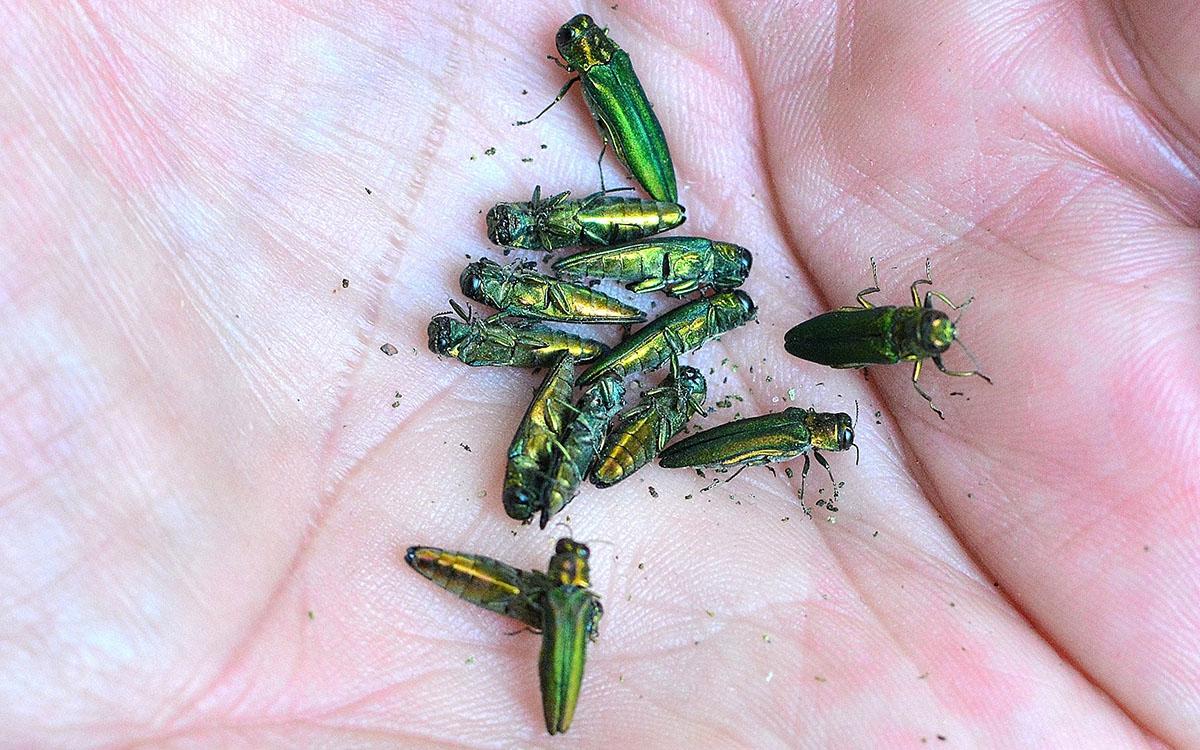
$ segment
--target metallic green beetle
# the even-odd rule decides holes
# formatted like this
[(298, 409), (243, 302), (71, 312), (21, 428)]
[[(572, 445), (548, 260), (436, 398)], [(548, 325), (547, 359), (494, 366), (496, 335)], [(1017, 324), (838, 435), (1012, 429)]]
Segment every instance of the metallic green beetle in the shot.
[[(630, 58), (589, 15), (579, 13), (561, 27), (556, 34), (556, 46), (562, 61), (553, 58), (561, 67), (578, 74), (566, 83), (556, 97), (534, 120), (563, 98), (575, 82), (580, 82), (585, 102), (606, 145), (611, 147), (650, 196), (656, 199), (673, 202), (677, 201), (677, 185), (673, 166), (662, 128), (632, 66)], [(516, 123), (522, 125), (530, 121)]]
[(455, 319), (450, 313), (442, 313), (432, 318), (428, 326), (428, 347), (436, 354), (453, 357), (470, 366), (498, 366), (539, 367), (548, 365), (564, 352), (581, 361), (591, 360), (607, 351), (607, 347), (600, 342), (548, 327), (531, 325), (528, 321), (508, 319), (504, 312), (484, 318), (476, 318), (451, 299), (450, 305), (462, 320)]
[(586, 390), (576, 406), (576, 416), (566, 427), (559, 440), (559, 445), (544, 492), (541, 506), (540, 527), (545, 528), (550, 518), (571, 502), (578, 491), (604, 442), (609, 425), (623, 404), (625, 387), (619, 378), (602, 378)]
[(539, 659), (539, 674), (546, 730), (552, 735), (567, 731), (573, 719), (581, 686), (588, 643), (597, 640), (603, 610), (599, 598), (590, 588), (587, 546), (567, 537), (558, 541), (546, 573), (521, 570), (489, 557), (427, 547), (411, 546), (405, 556), (406, 562), (430, 581), (479, 606), (511, 617), (540, 632), (542, 643)]
[(535, 263), (522, 260), (505, 267), (487, 258), (469, 264), (460, 275), (460, 286), (463, 293), (473, 299), (493, 307), (509, 315), (572, 323), (600, 323), (629, 324), (645, 321), (645, 313), (608, 295), (585, 286), (560, 280), (537, 272)]
[(489, 557), (428, 547), (413, 546), (407, 549), (405, 561), (415, 570), (428, 579), (458, 596), (485, 609), (513, 618), (532, 628), (540, 629), (543, 619), (538, 596), (553, 585), (551, 579), (540, 571), (523, 571)]
[(528, 523), (541, 501), (558, 438), (568, 419), (571, 407), (571, 393), (574, 381), (574, 358), (564, 354), (548, 372), (543, 383), (535, 395), (510, 444), (502, 495), (502, 500), (507, 516)]
[(584, 250), (554, 262), (553, 269), (567, 278), (576, 279), (585, 277), (611, 279), (627, 282), (627, 288), (638, 293), (662, 291), (671, 296), (680, 296), (709, 287), (724, 290), (736, 288), (744, 282), (752, 266), (752, 256), (749, 250), (735, 244), (715, 241), (700, 237), (666, 237), (613, 247)]
[(587, 546), (568, 538), (559, 539), (547, 572), (554, 585), (543, 593), (540, 599), (543, 616), (539, 671), (546, 729), (551, 735), (566, 732), (571, 724), (580, 692), (588, 644), (599, 637), (598, 625), (603, 612), (598, 596), (590, 590), (589, 553)]
[(592, 482), (599, 487), (611, 486), (625, 479), (651, 461), (686, 424), (692, 414), (702, 415), (707, 390), (705, 378), (698, 369), (688, 366), (678, 366), (677, 359), (672, 359), (672, 374), (657, 387), (643, 393), (640, 402), (618, 416), (592, 472)]
[(917, 286), (932, 284), (930, 264), (926, 260), (926, 277), (910, 284), (913, 306), (874, 306), (864, 298), (879, 291), (876, 264), (872, 257), (871, 266), (874, 285), (857, 293), (859, 307), (849, 306), (814, 317), (791, 328), (785, 335), (785, 349), (795, 357), (837, 368), (859, 368), (875, 364), (892, 364), (903, 361), (913, 361), (912, 387), (929, 403), (931, 409), (944, 419), (944, 415), (918, 383), (924, 359), (931, 357), (939, 371), (957, 377), (978, 376), (990, 384), (992, 380), (977, 369), (966, 371), (948, 370), (940, 357), (957, 339), (973, 362), (975, 358), (959, 338), (956, 323), (943, 312), (933, 308), (933, 298), (939, 299), (955, 310), (966, 307), (973, 297), (956, 306), (941, 292), (927, 291), (923, 306)]
[(580, 200), (568, 200), (569, 190), (542, 200), (539, 186), (535, 186), (530, 202), (498, 203), (489, 210), (486, 219), (489, 240), (496, 245), (534, 250), (546, 250), (579, 245), (604, 246), (641, 239), (677, 227), (685, 221), (685, 208), (678, 203), (609, 195), (625, 188), (596, 192)]
[(623, 377), (636, 372), (652, 371), (675, 356), (697, 349), (707, 341), (754, 319), (756, 315), (756, 308), (749, 295), (739, 289), (696, 300), (677, 307), (649, 323), (597, 360), (579, 379), (579, 384), (588, 384), (606, 375), (613, 374)]
[(697, 467), (713, 467), (723, 469), (760, 465), (790, 460), (804, 453), (804, 465), (802, 471), (802, 489), (810, 467), (809, 453), (833, 476), (828, 464), (819, 451), (844, 451), (855, 445), (852, 418), (846, 413), (823, 413), (797, 407), (790, 407), (781, 412), (733, 421), (690, 435), (668, 447), (661, 454), (659, 465), (668, 468)]

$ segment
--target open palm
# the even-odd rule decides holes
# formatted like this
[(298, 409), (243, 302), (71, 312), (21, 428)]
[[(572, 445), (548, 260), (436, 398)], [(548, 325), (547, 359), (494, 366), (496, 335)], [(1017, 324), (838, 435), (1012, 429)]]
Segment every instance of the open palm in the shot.
[[(0, 719), (11, 744), (1074, 746), (1155, 741), (1200, 745), (1200, 103), (1194, 82), (1200, 15), (1184, 2), (1139, 3), (1136, 12), (1099, 3), (5, 3), (0, 97)], [(545, 57), (563, 20), (581, 9), (630, 51), (672, 147), (690, 233), (752, 248), (758, 320), (686, 360), (710, 374), (710, 424), (792, 405), (854, 412), (861, 455), (829, 454), (840, 483), (836, 524), (824, 507), (806, 516), (795, 494), (800, 480), (760, 468), (715, 487), (692, 472), (653, 468), (604, 493), (588, 487), (560, 518), (594, 548), (593, 584), (606, 603), (573, 728), (554, 742), (543, 734), (536, 676), (537, 637), (432, 587), (401, 562), (411, 543), (486, 553), (522, 567), (543, 568), (562, 529), (542, 531), (507, 520), (500, 505), (503, 452), (539, 376), (512, 369), (470, 369), (425, 348), (425, 322), (457, 294), (457, 273), (487, 248), (482, 213), (494, 201), (595, 186), (599, 142), (576, 93), (530, 127), (509, 125), (538, 111), (565, 80)], [(793, 323), (840, 305), (868, 284), (870, 256), (879, 259), (882, 303), (901, 303), (931, 257), (936, 288), (957, 300), (975, 295), (961, 329), (995, 384), (924, 375), (941, 422), (907, 383), (908, 367), (836, 372), (785, 355), (781, 336)], [(806, 507), (829, 480), (810, 475)], [(626, 178), (606, 159), (609, 186)]]

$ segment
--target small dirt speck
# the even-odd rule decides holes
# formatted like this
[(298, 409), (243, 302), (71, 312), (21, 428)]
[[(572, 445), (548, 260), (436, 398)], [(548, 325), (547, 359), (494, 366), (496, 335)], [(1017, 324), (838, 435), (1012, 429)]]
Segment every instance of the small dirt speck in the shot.
[(396, 354), (398, 350), (395, 346), (390, 343), (385, 343), (379, 348), (383, 353), (388, 356), (392, 356)]

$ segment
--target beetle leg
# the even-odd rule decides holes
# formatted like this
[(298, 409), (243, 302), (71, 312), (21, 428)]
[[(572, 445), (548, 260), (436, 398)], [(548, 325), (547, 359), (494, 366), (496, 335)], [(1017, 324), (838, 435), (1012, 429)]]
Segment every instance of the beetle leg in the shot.
[(836, 493), (837, 484), (830, 467), (827, 461), (819, 451), (813, 449), (812, 454), (817, 461), (828, 473)]
[(810, 469), (810, 458), (808, 453), (804, 453), (804, 464), (801, 473), (801, 486), (799, 496), (800, 501), (803, 502), (806, 479)]
[(599, 623), (603, 615), (603, 607), (598, 599), (593, 599), (592, 606), (588, 621), (589, 640), (594, 643), (599, 635)]
[(601, 192), (606, 192), (602, 161), (605, 155), (608, 145), (607, 139), (605, 140), (600, 153), (597, 159), (596, 164), (599, 172)]
[(571, 313), (568, 297), (560, 285), (554, 284), (547, 287), (547, 300), (548, 306), (556, 308), (561, 312), (565, 314)]
[(657, 447), (656, 453), (660, 452), (666, 445), (672, 436), (669, 430), (670, 426), (667, 419), (660, 418), (658, 422)]
[(699, 287), (699, 282), (693, 279), (676, 283), (670, 286), (667, 290), (667, 294), (674, 296), (681, 296), (696, 291)]
[[(881, 291), (878, 282), (876, 260), (872, 257), (870, 260), (873, 280), (873, 286), (860, 291), (856, 297), (858, 302), (862, 308), (870, 309), (874, 306), (865, 299), (866, 295), (877, 293)], [(853, 310), (853, 307), (842, 308)]]
[(955, 370), (950, 370), (945, 367), (940, 356), (935, 356), (933, 359), (938, 369), (945, 374), (958, 377), (978, 376), (990, 384), (992, 381), (988, 376), (978, 370), (961, 371)]
[(734, 474), (728, 478), (724, 480), (724, 483), (728, 483), (737, 477), (746, 467), (751, 464), (744, 464), (740, 466)]
[(637, 293), (642, 293), (658, 291), (665, 287), (665, 283), (663, 279), (659, 278), (650, 278), (642, 281), (629, 284), (626, 288), (631, 291)]
[(673, 355), (683, 354), (687, 351), (685, 343), (678, 333), (670, 329), (665, 329), (663, 332), (664, 337)]
[(928, 402), (930, 407), (941, 419), (945, 419), (941, 410), (936, 407), (933, 402), (931, 397), (921, 388), (917, 382), (921, 371), (922, 361), (918, 359), (915, 363), (912, 379), (912, 383), (915, 390)]
[(920, 296), (916, 286), (923, 284), (928, 285), (932, 285), (931, 266), (930, 260), (927, 256), (926, 261), (926, 277), (923, 279), (918, 279), (913, 282), (910, 287), (914, 306), (920, 307), (922, 305)]
[(941, 292), (931, 291), (926, 293), (925, 302), (924, 306), (927, 308), (932, 308), (932, 297), (942, 300), (951, 310), (958, 310), (964, 308), (973, 302), (974, 296), (967, 298), (963, 303), (955, 304)]
[(580, 81), (580, 76), (575, 76), (567, 81), (553, 101), (533, 118), (531, 120), (514, 122), (514, 126), (522, 126), (528, 124), (541, 117), (546, 112), (565, 97), (571, 86)]

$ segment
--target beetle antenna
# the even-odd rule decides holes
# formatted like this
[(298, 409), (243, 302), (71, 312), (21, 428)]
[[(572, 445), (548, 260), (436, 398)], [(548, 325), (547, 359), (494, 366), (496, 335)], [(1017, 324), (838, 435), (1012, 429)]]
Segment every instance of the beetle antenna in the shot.
[(471, 315), (469, 311), (469, 304), (466, 312), (459, 303), (453, 299), (447, 300), (451, 306), (452, 310), (469, 323), (471, 319)]
[(860, 453), (859, 448), (857, 442), (852, 444), (856, 452), (856, 458), (855, 465), (857, 466), (859, 463)]
[(971, 361), (974, 367), (974, 374), (980, 377), (991, 385), (994, 382), (990, 378), (981, 371), (979, 361), (972, 351), (961, 338), (956, 336), (955, 339), (967, 354)]

